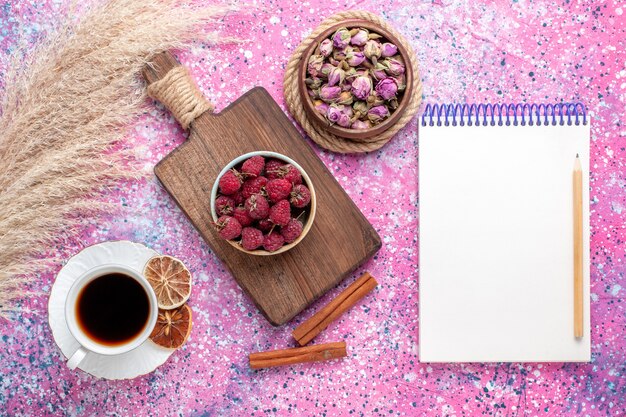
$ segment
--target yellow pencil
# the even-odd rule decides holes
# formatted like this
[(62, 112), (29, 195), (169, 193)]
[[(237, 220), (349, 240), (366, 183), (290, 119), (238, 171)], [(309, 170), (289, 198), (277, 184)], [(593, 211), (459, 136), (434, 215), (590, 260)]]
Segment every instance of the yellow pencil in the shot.
[(582, 170), (579, 156), (577, 153), (573, 173), (573, 187), (574, 223), (573, 227), (574, 233), (574, 334), (576, 338), (583, 338), (583, 223)]

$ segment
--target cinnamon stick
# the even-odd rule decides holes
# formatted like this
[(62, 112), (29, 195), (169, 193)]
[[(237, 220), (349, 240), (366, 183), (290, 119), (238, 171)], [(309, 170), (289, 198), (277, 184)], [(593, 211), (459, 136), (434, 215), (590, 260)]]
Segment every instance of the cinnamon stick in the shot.
[(362, 276), (357, 279), (334, 299), (314, 315), (295, 329), (292, 333), (293, 336), (300, 345), (304, 346), (312, 340), (322, 331), (327, 328), (329, 324), (353, 306), (362, 298), (377, 286), (376, 280), (366, 271)]
[(329, 343), (296, 348), (262, 352), (253, 353), (249, 355), (249, 361), (251, 369), (257, 369), (301, 363), (328, 360), (347, 356), (345, 342), (336, 342), (334, 343)]

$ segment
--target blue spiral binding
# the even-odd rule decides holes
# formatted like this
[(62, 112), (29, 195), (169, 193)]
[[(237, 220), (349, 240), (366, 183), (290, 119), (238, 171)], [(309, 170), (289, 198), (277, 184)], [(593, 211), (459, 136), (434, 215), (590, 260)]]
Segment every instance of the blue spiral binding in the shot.
[(586, 107), (580, 102), (573, 103), (537, 104), (520, 103), (516, 104), (496, 104), (492, 103), (482, 104), (427, 104), (421, 117), (423, 126), (494, 126), (527, 125), (531, 126), (566, 125), (572, 125), (587, 124)]

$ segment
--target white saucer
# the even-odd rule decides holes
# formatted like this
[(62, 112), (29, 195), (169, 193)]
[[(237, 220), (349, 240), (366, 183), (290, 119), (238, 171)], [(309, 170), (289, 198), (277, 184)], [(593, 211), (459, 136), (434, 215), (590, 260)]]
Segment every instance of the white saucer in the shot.
[[(70, 332), (67, 326), (64, 313), (65, 305), (65, 298), (72, 284), (82, 273), (99, 265), (109, 263), (113, 260), (117, 263), (123, 264), (142, 273), (147, 260), (159, 253), (143, 245), (127, 241), (112, 241), (99, 244), (86, 248), (71, 258), (58, 274), (50, 294), (48, 306), (49, 322), (54, 339), (64, 356), (68, 358), (78, 349), (79, 345)], [(80, 364), (78, 368), (94, 376), (109, 379), (130, 379), (151, 372), (164, 363), (174, 351), (159, 346), (148, 340), (137, 348), (124, 354), (112, 356), (102, 355), (90, 352)]]

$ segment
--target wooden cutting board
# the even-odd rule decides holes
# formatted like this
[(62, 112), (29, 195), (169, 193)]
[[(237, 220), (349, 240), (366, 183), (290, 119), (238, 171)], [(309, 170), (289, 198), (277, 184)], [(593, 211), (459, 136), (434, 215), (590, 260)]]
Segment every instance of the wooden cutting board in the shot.
[[(241, 287), (271, 324), (278, 325), (285, 323), (334, 286), (376, 252), (382, 246), (379, 236), (308, 144), (264, 88), (257, 87), (249, 91), (218, 114), (204, 112), (191, 123), (188, 140), (177, 148), (155, 166), (156, 175), (214, 252), (223, 262)], [(300, 164), (312, 179), (317, 195), (317, 213), (311, 230), (299, 245), (282, 254), (270, 256), (249, 255), (238, 251), (220, 238), (211, 225), (210, 200), (211, 189), (221, 169), (234, 158), (245, 153), (259, 150), (275, 151), (289, 156)], [(167, 72), (179, 64), (171, 54), (165, 53), (154, 58), (152, 65), (143, 72), (148, 84), (164, 77)]]

